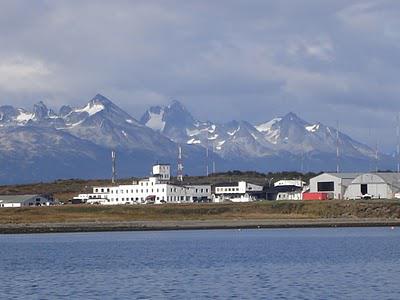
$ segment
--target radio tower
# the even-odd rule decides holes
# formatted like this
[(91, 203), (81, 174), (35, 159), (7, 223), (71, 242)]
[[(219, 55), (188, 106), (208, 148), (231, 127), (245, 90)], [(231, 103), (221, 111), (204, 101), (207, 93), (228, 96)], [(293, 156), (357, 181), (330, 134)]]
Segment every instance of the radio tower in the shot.
[(396, 120), (397, 122), (396, 126), (397, 144), (396, 154), (397, 168), (397, 173), (400, 173), (400, 139), (400, 113), (398, 113), (397, 116)]
[(339, 149), (339, 123), (337, 120), (336, 137), (336, 160), (337, 158), (336, 165), (336, 173), (339, 173), (340, 169), (339, 163), (340, 165), (339, 154), (340, 156)]
[(213, 154), (212, 152), (213, 156), (213, 162), (212, 166), (213, 170), (213, 174), (217, 173), (216, 172), (216, 168), (215, 157), (215, 139), (213, 142)]
[(206, 176), (209, 176), (209, 154), (208, 143), (207, 141), (206, 154)]
[(112, 160), (112, 184), (115, 184), (116, 176), (116, 154), (115, 150), (112, 150), (111, 154)]
[(177, 180), (183, 182), (183, 168), (184, 170), (183, 164), (182, 153), (182, 149), (180, 145), (178, 148), (178, 157), (177, 174)]

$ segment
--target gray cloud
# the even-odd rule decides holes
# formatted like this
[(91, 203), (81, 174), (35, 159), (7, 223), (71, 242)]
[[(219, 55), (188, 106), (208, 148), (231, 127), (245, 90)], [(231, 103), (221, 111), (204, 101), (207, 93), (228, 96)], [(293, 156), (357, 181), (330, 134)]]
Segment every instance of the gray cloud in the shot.
[(400, 38), (400, 3), (396, 1), (289, 0), (277, 1), (185, 1), (34, 1), (10, 1), (0, 3), (0, 101), (27, 107), (42, 99), (55, 108), (65, 103), (81, 104), (96, 93), (101, 92), (137, 117), (150, 105), (167, 103), (172, 99), (179, 99), (200, 118), (225, 121), (231, 118), (249, 120), (255, 123), (292, 111), (311, 121), (320, 121), (333, 126), (338, 119), (344, 132), (372, 145), (378, 135), (383, 148), (388, 151), (394, 148), (395, 113), (400, 110), (399, 96)]

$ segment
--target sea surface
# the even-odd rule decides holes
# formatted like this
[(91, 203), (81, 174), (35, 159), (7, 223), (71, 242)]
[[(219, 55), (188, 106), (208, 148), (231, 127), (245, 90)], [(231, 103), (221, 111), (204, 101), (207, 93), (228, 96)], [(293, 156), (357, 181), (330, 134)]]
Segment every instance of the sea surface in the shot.
[(400, 228), (379, 228), (286, 229), (179, 231), (85, 233), (39, 234), (23, 235), (0, 235), (0, 299), (400, 299)]

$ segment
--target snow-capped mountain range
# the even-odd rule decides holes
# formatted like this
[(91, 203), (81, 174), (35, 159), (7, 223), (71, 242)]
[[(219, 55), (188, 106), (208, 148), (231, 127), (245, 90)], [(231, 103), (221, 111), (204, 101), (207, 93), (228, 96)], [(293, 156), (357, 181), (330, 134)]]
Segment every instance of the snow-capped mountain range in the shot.
[(303, 120), (293, 113), (289, 113), (282, 117), (276, 118), (261, 124), (253, 125), (245, 121), (233, 121), (223, 124), (196, 120), (179, 102), (175, 101), (171, 105), (151, 107), (141, 118), (141, 123), (166, 136), (175, 142), (206, 147), (224, 158), (240, 157), (247, 158), (257, 158), (274, 155), (288, 154), (297, 155), (306, 155), (312, 153), (318, 153), (336, 154), (337, 145), (339, 142), (339, 151), (345, 156), (360, 158), (375, 158), (375, 153), (371, 148), (356, 141), (335, 129), (320, 123), (311, 124)]
[[(105, 178), (110, 176), (110, 149), (116, 149), (118, 156), (118, 172), (120, 177), (148, 175), (151, 164), (158, 162), (167, 162), (176, 165), (178, 145), (182, 146), (184, 152), (185, 172), (191, 174), (205, 174), (206, 165), (216, 161), (217, 171), (233, 169), (241, 169), (262, 171), (293, 170), (315, 171), (336, 169), (336, 144), (338, 139), (342, 169), (355, 170), (365, 170), (369, 168), (368, 164), (375, 156), (375, 151), (340, 132), (337, 140), (335, 129), (319, 123), (313, 124), (306, 122), (293, 113), (258, 125), (243, 121), (232, 121), (224, 124), (197, 120), (179, 101), (173, 101), (169, 106), (158, 106), (149, 108), (139, 121), (120, 108), (104, 96), (98, 94), (85, 105), (81, 107), (62, 106), (58, 112), (48, 108), (43, 102), (36, 103), (31, 111), (7, 105), (0, 107), (0, 183), (43, 181), (65, 178)], [(390, 157), (379, 155), (382, 168), (391, 165)], [(206, 148), (209, 153), (206, 159)]]

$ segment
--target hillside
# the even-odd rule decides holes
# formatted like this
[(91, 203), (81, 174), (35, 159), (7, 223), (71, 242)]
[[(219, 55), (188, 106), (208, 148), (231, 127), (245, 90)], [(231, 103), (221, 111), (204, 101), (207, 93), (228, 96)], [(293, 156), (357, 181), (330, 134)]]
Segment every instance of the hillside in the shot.
[[(67, 180), (58, 180), (46, 183), (37, 183), (18, 185), (6, 185), (0, 186), (0, 194), (48, 194), (46, 193), (54, 194), (55, 197), (61, 201), (66, 201), (77, 195), (79, 193), (91, 192), (91, 186), (111, 185), (110, 180), (96, 179), (89, 180), (75, 179), (69, 179)], [(309, 173), (303, 174), (295, 172), (285, 172), (262, 174), (264, 173), (253, 172), (231, 171), (231, 172), (211, 174), (210, 176), (188, 176), (184, 178), (184, 182), (188, 184), (213, 184), (230, 182), (234, 182), (242, 180), (261, 185), (267, 185), (281, 179), (301, 178), (306, 181), (317, 174), (313, 173)], [(138, 178), (117, 179), (117, 184), (129, 184), (133, 180)], [(177, 178), (172, 178), (173, 183)]]

